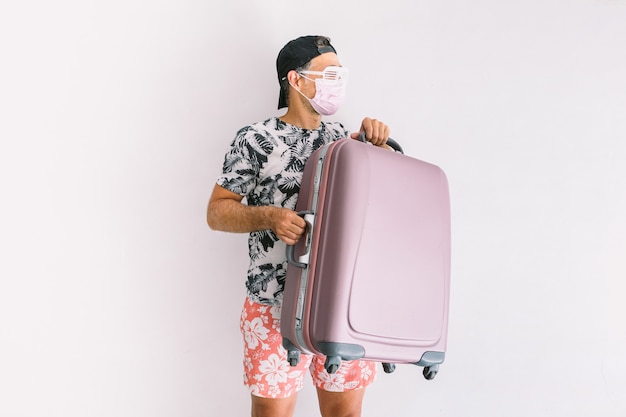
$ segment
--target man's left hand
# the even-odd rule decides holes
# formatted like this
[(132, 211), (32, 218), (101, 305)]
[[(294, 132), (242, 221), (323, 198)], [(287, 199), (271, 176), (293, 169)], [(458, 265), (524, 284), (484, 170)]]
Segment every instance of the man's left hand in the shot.
[(360, 129), (358, 133), (353, 133), (349, 136), (354, 139), (358, 139), (361, 133), (365, 131), (366, 140), (376, 146), (385, 147), (386, 142), (389, 136), (389, 127), (385, 124), (379, 120), (373, 119), (366, 117), (362, 122)]

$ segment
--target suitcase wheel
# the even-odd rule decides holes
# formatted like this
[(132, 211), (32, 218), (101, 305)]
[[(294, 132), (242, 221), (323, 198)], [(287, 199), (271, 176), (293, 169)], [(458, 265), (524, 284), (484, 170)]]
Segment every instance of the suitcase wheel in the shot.
[(430, 380), (434, 379), (438, 372), (438, 365), (433, 365), (428, 367), (424, 367), (423, 371), (423, 375), (425, 379)]
[(389, 374), (394, 372), (396, 368), (396, 365), (391, 363), (382, 363), (383, 369), (385, 373)]
[(288, 351), (288, 355), (287, 358), (290, 365), (290, 366), (294, 367), (298, 365), (300, 361), (300, 352), (298, 351)]
[(339, 368), (341, 364), (341, 357), (337, 356), (328, 356), (326, 359), (325, 363), (325, 367), (326, 371), (330, 374), (334, 374)]

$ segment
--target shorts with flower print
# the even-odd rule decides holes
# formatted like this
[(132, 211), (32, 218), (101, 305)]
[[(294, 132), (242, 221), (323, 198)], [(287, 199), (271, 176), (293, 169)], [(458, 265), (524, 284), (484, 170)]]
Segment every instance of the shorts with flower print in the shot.
[(304, 376), (308, 368), (315, 386), (326, 391), (337, 392), (342, 392), (366, 387), (373, 382), (377, 374), (376, 363), (363, 360), (343, 361), (339, 369), (333, 374), (327, 373), (324, 367), (325, 357), (302, 354), (300, 363), (293, 368), (287, 361), (287, 352), (282, 345), (282, 337), (280, 333), (280, 306), (269, 306), (256, 303), (246, 298), (242, 311), (240, 324), (244, 340), (244, 382), (249, 388), (252, 395), (267, 398), (287, 398), (294, 394), (302, 388)]

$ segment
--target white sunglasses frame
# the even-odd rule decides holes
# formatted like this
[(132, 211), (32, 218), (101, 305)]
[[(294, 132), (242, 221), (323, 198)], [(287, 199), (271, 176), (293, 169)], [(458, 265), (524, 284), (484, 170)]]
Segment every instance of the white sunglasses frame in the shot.
[(322, 79), (326, 81), (334, 81), (345, 80), (348, 75), (348, 69), (344, 67), (334, 66), (328, 66), (322, 71), (313, 71), (303, 70), (298, 72), (299, 74), (304, 75), (318, 75), (322, 76)]

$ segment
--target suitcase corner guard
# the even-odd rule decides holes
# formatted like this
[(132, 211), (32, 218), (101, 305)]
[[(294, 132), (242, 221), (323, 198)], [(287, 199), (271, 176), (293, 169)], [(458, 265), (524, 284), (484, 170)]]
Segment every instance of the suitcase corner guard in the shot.
[(437, 374), (439, 370), (439, 365), (444, 362), (445, 356), (445, 352), (428, 351), (423, 354), (419, 362), (414, 363), (415, 365), (424, 367), (423, 371), (423, 375), (425, 379), (430, 380), (434, 379)]
[(365, 350), (363, 346), (354, 344), (327, 342), (316, 343), (316, 349), (326, 356), (325, 367), (326, 371), (330, 374), (335, 373), (338, 369), (342, 360), (356, 360), (365, 357)]

